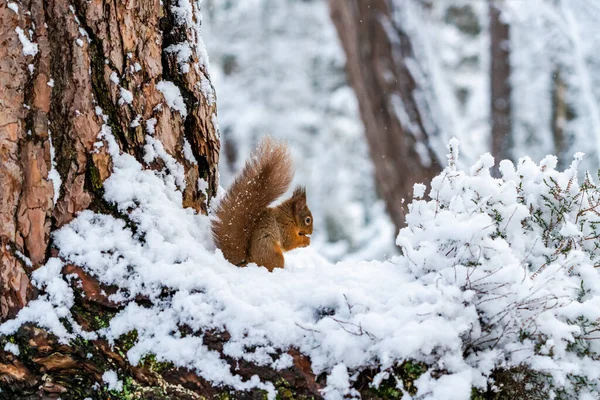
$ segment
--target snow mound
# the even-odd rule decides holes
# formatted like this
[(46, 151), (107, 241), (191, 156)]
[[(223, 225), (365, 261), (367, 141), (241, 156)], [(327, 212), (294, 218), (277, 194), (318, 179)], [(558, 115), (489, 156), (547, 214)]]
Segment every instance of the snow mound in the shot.
[[(120, 153), (108, 126), (104, 126), (100, 138), (106, 141), (114, 163), (114, 173), (105, 183), (105, 196), (130, 221), (86, 211), (53, 235), (60, 254), (34, 273), (34, 282), (44, 292), (13, 320), (0, 325), (0, 334), (10, 334), (27, 321), (52, 330), (64, 342), (80, 335), (90, 338), (104, 337), (111, 341), (135, 330), (138, 338), (126, 355), (133, 365), (151, 353), (158, 360), (189, 368), (216, 385), (226, 385), (241, 391), (259, 387), (275, 398), (275, 386), (257, 377), (244, 381), (219, 354), (203, 344), (202, 331), (227, 331), (231, 337), (222, 350), (226, 356), (280, 369), (293, 364), (286, 350), (293, 348), (310, 357), (314, 374), (326, 373), (329, 377), (323, 395), (328, 400), (359, 396), (352, 386), (358, 371), (372, 367), (393, 376), (395, 367), (408, 359), (428, 366), (415, 382), (420, 398), (470, 399), (473, 388), (486, 388), (495, 368), (526, 367), (536, 372), (550, 393), (585, 394), (594, 390), (600, 378), (596, 330), (600, 316), (600, 280), (596, 271), (600, 195), (589, 175), (581, 185), (576, 179), (580, 154), (565, 172), (555, 171), (556, 158), (548, 156), (539, 165), (524, 157), (516, 166), (506, 160), (501, 163), (502, 179), (489, 176), (493, 159), (487, 154), (468, 172), (457, 170), (455, 161), (432, 181), (428, 200), (422, 199), (424, 188), (419, 186), (407, 216), (407, 227), (401, 230), (396, 241), (403, 254), (385, 262), (341, 262), (333, 265), (308, 248), (286, 254), (286, 268), (271, 273), (260, 267), (237, 268), (226, 261), (210, 240), (210, 219), (182, 206), (181, 189), (172, 173), (147, 170), (130, 155)], [(106, 328), (86, 333), (69, 317), (74, 295), (67, 278), (59, 273), (63, 262), (76, 263), (105, 284), (119, 288), (111, 299), (123, 307)], [(107, 371), (105, 380), (110, 386), (119, 380), (115, 372)], [(457, 161), (458, 143), (452, 142), (450, 160)], [(143, 308), (133, 300), (140, 295), (152, 304)], [(73, 327), (72, 332), (60, 322), (65, 317)], [(198, 334), (182, 335), (182, 326)]]

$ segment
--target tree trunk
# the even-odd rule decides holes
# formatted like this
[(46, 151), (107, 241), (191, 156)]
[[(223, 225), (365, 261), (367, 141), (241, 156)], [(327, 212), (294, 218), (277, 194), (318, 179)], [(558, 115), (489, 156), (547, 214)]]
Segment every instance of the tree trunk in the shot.
[[(169, 0), (158, 0), (117, 2), (102, 0), (25, 0), (19, 3), (0, 3), (0, 184), (0, 321), (11, 318), (37, 294), (30, 282), (30, 273), (57, 252), (52, 248), (51, 233), (72, 220), (78, 212), (88, 209), (126, 219), (115, 207), (103, 199), (103, 183), (112, 173), (112, 162), (106, 145), (99, 136), (104, 124), (109, 127), (122, 152), (130, 154), (147, 168), (162, 169), (165, 161), (158, 158), (148, 164), (143, 161), (147, 131), (163, 144), (164, 149), (184, 167), (186, 184), (182, 205), (206, 214), (209, 200), (216, 193), (219, 141), (215, 119), (216, 107), (201, 48), (193, 48), (187, 68), (168, 47), (184, 41), (196, 44), (198, 21), (187, 27)], [(162, 388), (164, 393), (175, 393), (187, 386), (203, 388), (208, 385), (185, 371), (172, 372), (170, 378), (159, 376), (154, 362), (138, 368), (128, 367), (122, 353), (101, 340), (66, 344), (59, 343), (46, 331), (27, 324), (11, 338), (22, 350), (18, 357), (0, 350), (0, 389), (11, 398), (82, 398), (100, 393), (92, 391), (91, 386), (99, 382), (106, 365), (122, 365), (139, 387)], [(79, 274), (83, 285), (72, 311), (75, 318), (82, 326), (95, 328), (118, 310), (102, 294), (98, 282), (76, 266), (67, 266), (62, 272)], [(163, 80), (172, 82), (180, 91), (187, 109), (186, 116), (168, 106), (157, 84)], [(182, 154), (185, 141), (190, 143), (195, 162)], [(193, 390), (170, 398), (198, 398)], [(198, 178), (207, 181), (207, 191), (199, 189)]]
[[(501, 12), (498, 1), (490, 0), (489, 5), (490, 37), (490, 76), (491, 122), (492, 154), (496, 159), (496, 167), (501, 159), (512, 159), (512, 150), (514, 143), (512, 133), (511, 90), (510, 77), (511, 73), (510, 60), (510, 26), (501, 20)], [(498, 173), (497, 166), (494, 171)]]
[(395, 7), (402, 7), (402, 2), (379, 0), (330, 0), (331, 13), (347, 57), (347, 71), (350, 83), (356, 93), (375, 169), (376, 182), (392, 219), (397, 228), (404, 226), (404, 206), (412, 197), (414, 183), (428, 182), (441, 170), (430, 144), (430, 138), (437, 133), (437, 128), (426, 123), (434, 120), (431, 109), (422, 96), (415, 75), (416, 62), (410, 37), (394, 19)]
[(566, 167), (568, 162), (567, 157), (567, 152), (568, 146), (565, 129), (568, 119), (568, 108), (566, 96), (567, 92), (567, 85), (562, 75), (560, 67), (556, 67), (552, 79), (553, 83), (552, 92), (552, 130), (554, 146), (554, 154), (556, 154), (558, 158), (558, 168), (562, 169)]

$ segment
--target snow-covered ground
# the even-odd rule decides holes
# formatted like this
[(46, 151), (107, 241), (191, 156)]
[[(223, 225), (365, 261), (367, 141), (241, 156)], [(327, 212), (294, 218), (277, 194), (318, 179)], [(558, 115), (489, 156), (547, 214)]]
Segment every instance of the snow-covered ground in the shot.
[[(451, 141), (448, 167), (434, 180), (427, 201), (422, 185), (415, 186), (416, 197), (409, 206), (408, 225), (396, 238), (403, 254), (386, 261), (348, 261), (332, 264), (310, 247), (287, 254), (286, 268), (272, 273), (261, 267), (238, 268), (226, 262), (210, 241), (210, 218), (181, 207), (181, 190), (172, 174), (144, 169), (133, 157), (121, 153), (107, 125), (101, 134), (114, 160), (115, 171), (105, 183), (106, 197), (138, 227), (135, 233), (120, 219), (86, 211), (53, 235), (62, 260), (79, 265), (102, 282), (120, 288), (110, 299), (124, 306), (105, 329), (85, 333), (70, 316), (74, 293), (60, 272), (63, 261), (55, 257), (33, 274), (34, 283), (45, 293), (22, 310), (16, 318), (0, 326), (1, 334), (11, 334), (24, 322), (34, 322), (66, 341), (80, 335), (87, 338), (104, 337), (111, 341), (135, 329), (138, 339), (126, 355), (134, 365), (146, 354), (153, 353), (158, 360), (189, 368), (213, 383), (229, 385), (237, 389), (262, 388), (274, 396), (274, 384), (254, 378), (244, 382), (217, 353), (206, 348), (201, 336), (182, 336), (178, 328), (185, 325), (198, 332), (208, 329), (230, 332), (231, 338), (224, 348), (225, 355), (280, 369), (291, 365), (291, 357), (284, 353), (273, 361), (277, 351), (296, 348), (311, 358), (314, 373), (327, 372), (329, 381), (323, 395), (330, 400), (357, 394), (349, 389), (356, 370), (369, 366), (380, 366), (384, 375), (396, 364), (408, 359), (426, 362), (432, 368), (415, 382), (423, 398), (469, 399), (472, 387), (485, 388), (491, 369), (524, 364), (551, 377), (554, 387), (573, 393), (572, 376), (583, 377), (594, 386), (600, 380), (600, 363), (593, 358), (599, 347), (590, 327), (600, 318), (600, 280), (594, 267), (596, 261), (595, 226), (600, 220), (594, 209), (600, 198), (591, 181), (579, 186), (576, 176), (580, 155), (564, 174), (554, 170), (556, 159), (548, 156), (539, 166), (525, 158), (516, 167), (506, 160), (500, 164), (504, 179), (492, 179), (488, 171), (494, 160), (486, 154), (468, 172), (457, 170), (458, 142)], [(138, 294), (150, 299), (152, 307), (141, 307), (133, 301)], [(65, 317), (74, 328), (71, 333), (59, 320)], [(433, 371), (444, 371), (440, 378)]]

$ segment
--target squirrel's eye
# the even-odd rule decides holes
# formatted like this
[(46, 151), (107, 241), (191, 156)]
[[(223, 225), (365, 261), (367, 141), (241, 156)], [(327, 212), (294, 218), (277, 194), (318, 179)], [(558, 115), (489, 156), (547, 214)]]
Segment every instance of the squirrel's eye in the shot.
[(308, 226), (311, 222), (311, 217), (306, 217), (305, 222)]

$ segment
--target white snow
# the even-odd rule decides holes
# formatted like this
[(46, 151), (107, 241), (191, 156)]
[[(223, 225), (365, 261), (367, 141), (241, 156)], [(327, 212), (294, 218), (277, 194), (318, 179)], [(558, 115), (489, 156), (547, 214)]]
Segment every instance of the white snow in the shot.
[(163, 95), (167, 104), (172, 109), (178, 111), (184, 119), (187, 115), (187, 110), (182, 96), (180, 90), (173, 82), (167, 81), (161, 81), (155, 86)]
[(130, 127), (133, 128), (137, 127), (141, 124), (140, 123), (142, 117), (139, 113), (130, 124)]
[(199, 178), (198, 181), (198, 190), (201, 192), (206, 194), (206, 190), (207, 190), (209, 186), (207, 181), (205, 179), (201, 178)]
[[(0, 328), (2, 334), (11, 334), (25, 321), (35, 321), (66, 341), (77, 335), (99, 335), (111, 341), (132, 330), (137, 330), (138, 340), (126, 355), (134, 365), (146, 354), (193, 370), (214, 384), (230, 385), (236, 389), (263, 388), (274, 398), (273, 383), (241, 379), (217, 353), (206, 348), (201, 336), (176, 334), (183, 323), (195, 331), (225, 330), (232, 336), (222, 350), (228, 356), (278, 368), (289, 365), (289, 356), (276, 354), (294, 347), (312, 359), (312, 371), (329, 375), (323, 395), (330, 400), (356, 395), (350, 388), (357, 368), (378, 364), (383, 372), (406, 359), (421, 361), (447, 372), (440, 378), (426, 372), (415, 382), (423, 399), (435, 399), (450, 389), (452, 398), (469, 400), (472, 387), (487, 387), (487, 378), (494, 367), (525, 364), (548, 375), (568, 392), (575, 393), (566, 373), (592, 380), (600, 378), (600, 360), (576, 353), (571, 344), (584, 342), (595, 354), (599, 346), (574, 323), (580, 315), (591, 322), (600, 318), (600, 279), (594, 267), (595, 251), (589, 237), (600, 218), (592, 212), (578, 215), (579, 203), (568, 212), (570, 224), (563, 239), (564, 224), (557, 224), (549, 237), (535, 215), (550, 222), (558, 218), (545, 203), (568, 204), (581, 188), (576, 179), (577, 158), (566, 172), (555, 171), (551, 157), (537, 165), (525, 157), (516, 166), (506, 160), (502, 164), (503, 179), (494, 179), (484, 172), (491, 163), (486, 155), (469, 173), (450, 166), (431, 182), (430, 200), (414, 198), (406, 218), (408, 226), (400, 231), (397, 240), (403, 254), (384, 262), (346, 261), (331, 265), (310, 247), (286, 254), (286, 268), (270, 273), (258, 266), (238, 268), (226, 262), (210, 242), (210, 219), (182, 207), (176, 167), (160, 171), (146, 170), (130, 155), (121, 153), (106, 124), (101, 133), (113, 158), (114, 172), (105, 182), (105, 197), (138, 226), (135, 234), (116, 217), (83, 211), (75, 220), (54, 234), (54, 242), (65, 262), (79, 265), (102, 282), (120, 288), (111, 298), (124, 308), (99, 332), (82, 332), (78, 325), (71, 335), (60, 322), (61, 317), (71, 320), (69, 309), (73, 303), (73, 291), (61, 277), (62, 262), (55, 258), (33, 273), (33, 281), (46, 292)], [(600, 198), (596, 191), (578, 198), (584, 210)], [(156, 154), (162, 152), (160, 142), (147, 135), (148, 144)], [(144, 308), (133, 301), (138, 295), (149, 299), (152, 305)], [(569, 251), (556, 252), (567, 243), (573, 243)], [(583, 284), (587, 294), (575, 302)], [(458, 153), (455, 141), (451, 147), (454, 161)], [(165, 299), (163, 287), (173, 294)]]
[(176, 22), (180, 25), (186, 25), (190, 27), (194, 24), (193, 17), (193, 10), (192, 3), (188, 0), (177, 0), (177, 5), (173, 4), (170, 10), (175, 14)]
[[(32, 273), (32, 283), (36, 287), (45, 291), (37, 298), (29, 302), (27, 306), (21, 310), (15, 319), (7, 321), (0, 326), (0, 334), (6, 335), (14, 333), (20, 326), (26, 323), (34, 323), (43, 328), (56, 333), (60, 343), (66, 343), (77, 335), (89, 340), (98, 338), (96, 333), (83, 331), (81, 327), (71, 316), (70, 309), (74, 302), (73, 292), (61, 275), (62, 263), (58, 258), (51, 258), (46, 264)], [(73, 328), (74, 333), (70, 333), (59, 319), (66, 318)]]
[(206, 99), (208, 105), (211, 106), (215, 103), (216, 99), (216, 97), (213, 89), (210, 82), (203, 73), (201, 76), (201, 81), (198, 83), (205, 99)]
[[(202, 38), (200, 32), (203, 18), (200, 11), (201, 1), (197, 2), (190, 2), (190, 0), (178, 0), (171, 5), (171, 10), (175, 16), (177, 24), (186, 28), (187, 34), (187, 40), (178, 44), (170, 46), (174, 49), (179, 46), (193, 48), (196, 55), (201, 63), (205, 68), (209, 68), (209, 58)], [(189, 63), (182, 67), (182, 73), (189, 73)]]
[(118, 85), (120, 82), (120, 80), (116, 72), (113, 71), (110, 75), (110, 81)]
[(26, 256), (21, 252), (19, 250), (15, 250), (15, 255), (21, 259), (28, 267), (32, 267), (33, 265), (32, 261)]
[(456, 168), (456, 164), (458, 160), (459, 156), (459, 142), (457, 138), (453, 137), (449, 142), (447, 146), (448, 154), (447, 159), (448, 157), (448, 163), (450, 168)]
[(156, 157), (160, 157), (164, 161), (166, 168), (169, 173), (164, 176), (166, 180), (174, 179), (174, 181), (178, 187), (182, 190), (186, 187), (184, 167), (179, 163), (169, 154), (167, 152), (161, 142), (148, 134), (146, 137), (146, 144), (144, 147), (145, 152), (144, 161), (148, 163), (152, 162)]
[(120, 89), (120, 96), (121, 96), (118, 102), (120, 106), (121, 105), (125, 103), (130, 104), (132, 104), (133, 100), (133, 96), (132, 92), (122, 87)]
[(15, 12), (18, 16), (19, 12), (18, 9), (18, 5), (16, 3), (12, 2), (8, 2), (7, 7), (8, 5), (8, 8)]
[(146, 121), (146, 130), (149, 135), (153, 135), (155, 132), (155, 128), (157, 123), (157, 119), (155, 118), (151, 118), (147, 120)]
[(109, 390), (113, 390), (119, 392), (123, 391), (123, 384), (121, 380), (118, 380), (118, 377), (116, 372), (112, 370), (108, 370), (102, 375), (102, 379), (107, 385)]
[(50, 170), (48, 173), (48, 179), (52, 182), (53, 186), (54, 194), (53, 199), (53, 203), (56, 204), (60, 195), (60, 189), (62, 184), (62, 180), (57, 170), (56, 171), (55, 150), (52, 142), (52, 138), (50, 130), (48, 130), (48, 137), (50, 149), (50, 162), (51, 160)]
[(183, 43), (174, 44), (167, 47), (164, 51), (168, 53), (175, 53), (177, 62), (181, 69), (184, 74), (189, 72), (189, 61), (192, 56), (192, 50), (188, 42), (181, 42)]
[(426, 187), (424, 184), (414, 184), (413, 190), (415, 199), (419, 199), (421, 198), (425, 195)]
[(7, 342), (5, 346), (4, 347), (4, 351), (7, 351), (17, 356), (20, 355), (20, 351), (17, 345), (13, 343)]
[(38, 52), (38, 45), (35, 43), (31, 42), (27, 36), (25, 34), (22, 28), (16, 26), (15, 31), (18, 35), (20, 41), (23, 47), (23, 55), (30, 56), (35, 56)]
[(211, 116), (211, 121), (215, 130), (217, 134), (217, 137), (220, 141), (221, 137), (221, 134), (218, 119), (216, 114), (214, 112)]
[(360, 398), (359, 393), (350, 388), (350, 377), (347, 369), (345, 365), (342, 363), (334, 366), (328, 378), (328, 383), (327, 388), (323, 392), (325, 398), (331, 400), (337, 399), (341, 400), (350, 395), (354, 398)]
[(195, 158), (190, 144), (187, 139), (184, 138), (183, 150), (184, 158), (191, 163), (197, 166), (197, 162)]
[(88, 34), (86, 30), (81, 27), (79, 27), (78, 30), (80, 35), (86, 38), (89, 44), (91, 41), (91, 39), (90, 39)]

